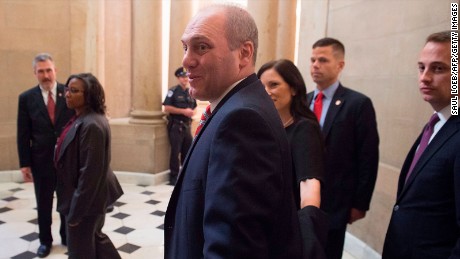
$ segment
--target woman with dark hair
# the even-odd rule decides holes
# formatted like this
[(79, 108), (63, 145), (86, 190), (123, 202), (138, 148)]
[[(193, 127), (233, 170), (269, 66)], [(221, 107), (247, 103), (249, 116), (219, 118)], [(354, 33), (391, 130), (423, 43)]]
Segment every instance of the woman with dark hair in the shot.
[(291, 61), (284, 59), (267, 62), (259, 70), (257, 75), (264, 85), (267, 92), (273, 101), (285, 128), (291, 148), (292, 160), (296, 186), (294, 195), (298, 211), (303, 239), (305, 258), (325, 258), (323, 246), (326, 240), (327, 230), (327, 222), (326, 215), (319, 209), (321, 200), (320, 193), (323, 174), (323, 161), (324, 149), (321, 132), (317, 119), (307, 106), (306, 87), (300, 71)]
[(101, 231), (105, 220), (106, 208), (117, 200), (123, 193), (120, 184), (110, 167), (111, 143), (110, 128), (105, 113), (105, 97), (103, 88), (95, 76), (89, 73), (70, 75), (67, 81), (65, 94), (67, 107), (74, 110), (76, 114), (65, 127), (57, 141), (55, 153), (55, 161), (58, 179), (57, 190), (58, 203), (57, 210), (66, 216), (68, 254), (70, 258), (121, 258), (108, 236)]

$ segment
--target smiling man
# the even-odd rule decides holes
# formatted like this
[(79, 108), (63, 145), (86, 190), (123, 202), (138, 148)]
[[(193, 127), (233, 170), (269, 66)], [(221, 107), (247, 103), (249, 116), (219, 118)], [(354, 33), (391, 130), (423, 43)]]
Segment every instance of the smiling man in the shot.
[(215, 5), (202, 10), (190, 21), (182, 37), (185, 52), (183, 62), (190, 80), (190, 92), (193, 98), (210, 102), (209, 114), (203, 117), (203, 124), (193, 143), (186, 159), (169, 203), (165, 218), (165, 259), (230, 258), (301, 258), (301, 249), (300, 232), (293, 195), (293, 179), (288, 141), (281, 122), (273, 103), (255, 74), (255, 60), (258, 42), (258, 32), (254, 20), (246, 10), (230, 5)]

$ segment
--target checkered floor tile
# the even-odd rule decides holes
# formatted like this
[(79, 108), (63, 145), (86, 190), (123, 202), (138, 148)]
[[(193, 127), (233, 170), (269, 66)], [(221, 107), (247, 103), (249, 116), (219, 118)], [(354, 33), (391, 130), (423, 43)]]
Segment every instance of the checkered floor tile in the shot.
[[(152, 186), (129, 184), (121, 184), (125, 193), (115, 204), (113, 212), (107, 214), (106, 221), (103, 231), (109, 236), (123, 258), (163, 258), (163, 229), (164, 217), (168, 201), (172, 191), (173, 187), (168, 185), (160, 185)], [(37, 258), (35, 253), (39, 245), (36, 208), (33, 184), (25, 183), (0, 182), (0, 258), (18, 258), (22, 259)], [(59, 216), (57, 212), (53, 212), (53, 223), (52, 227), (54, 242), (49, 258), (67, 258), (67, 248), (60, 243), (59, 230)]]

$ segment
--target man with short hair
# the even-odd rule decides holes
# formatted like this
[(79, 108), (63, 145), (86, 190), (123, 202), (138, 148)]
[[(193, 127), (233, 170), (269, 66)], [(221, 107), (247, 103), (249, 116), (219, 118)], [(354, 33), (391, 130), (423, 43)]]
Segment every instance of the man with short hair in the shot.
[(460, 258), (460, 118), (456, 115), (451, 115), (451, 98), (455, 96), (451, 92), (451, 31), (445, 31), (432, 34), (428, 37), (420, 55), (418, 63), (419, 75), (419, 90), (423, 100), (429, 103), (434, 111), (429, 121), (411, 148), (402, 167), (399, 179), (397, 194), (386, 236), (383, 251), (383, 259), (413, 259)]
[[(56, 172), (53, 160), (54, 150), (57, 138), (65, 125), (74, 114), (73, 110), (67, 108), (65, 100), (64, 85), (60, 84), (56, 82), (56, 70), (54, 62), (51, 56), (46, 53), (41, 53), (36, 56), (33, 61), (33, 66), (34, 74), (38, 81), (38, 85), (20, 94), (18, 105), (17, 132), (17, 144), (20, 167), (25, 182), (34, 182), (37, 207), (40, 245), (37, 251), (37, 255), (42, 258), (47, 256), (50, 252), (53, 240), (51, 232), (53, 197), (56, 186)], [(60, 232), (62, 245), (66, 245), (65, 220), (61, 213), (61, 223)]]
[(192, 98), (210, 102), (198, 132), (186, 159), (169, 203), (165, 218), (165, 259), (228, 258), (280, 258), (301, 258), (302, 249), (299, 224), (293, 194), (293, 178), (289, 145), (283, 126), (273, 103), (255, 73), (255, 62), (258, 43), (258, 32), (254, 20), (246, 10), (232, 5), (214, 5), (200, 11), (188, 24), (182, 37), (182, 41), (185, 52), (183, 62), (190, 80)]
[(318, 118), (324, 138), (326, 152), (324, 161), (325, 167), (324, 187), (321, 188), (321, 207), (329, 216), (330, 220), (327, 243), (325, 248), (327, 259), (340, 259), (342, 255), (347, 224), (351, 224), (357, 220), (364, 218), (369, 207), (377, 176), (379, 153), (378, 147), (379, 143), (375, 111), (371, 100), (363, 94), (343, 86), (339, 80), (339, 76), (345, 65), (345, 48), (341, 42), (333, 38), (323, 38), (313, 44), (310, 70), (312, 79), (316, 84), (316, 89), (308, 94), (308, 100), (311, 109)]

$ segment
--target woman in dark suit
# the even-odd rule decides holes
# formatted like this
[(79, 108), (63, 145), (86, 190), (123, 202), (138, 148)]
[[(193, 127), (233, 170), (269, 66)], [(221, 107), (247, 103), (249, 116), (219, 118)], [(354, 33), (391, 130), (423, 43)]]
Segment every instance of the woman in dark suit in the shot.
[(305, 258), (325, 258), (323, 247), (327, 233), (327, 222), (326, 215), (319, 209), (321, 199), (320, 195), (321, 183), (323, 175), (323, 156), (324, 148), (320, 128), (315, 116), (307, 106), (306, 87), (303, 79), (297, 67), (290, 60), (283, 59), (265, 63), (259, 70), (257, 74), (264, 85), (267, 92), (273, 101), (285, 128), (290, 143), (295, 180), (295, 199), (297, 207), (303, 240)]
[(58, 181), (57, 190), (58, 201), (57, 210), (66, 216), (66, 222), (68, 249), (69, 258), (121, 258), (108, 236), (101, 232), (105, 220), (106, 208), (117, 200), (123, 193), (120, 185), (113, 172), (110, 168), (111, 144), (110, 128), (105, 113), (105, 103), (104, 90), (96, 77), (89, 73), (70, 75), (66, 85), (66, 104), (70, 109), (74, 109), (76, 114), (67, 124), (57, 142), (55, 154)]

